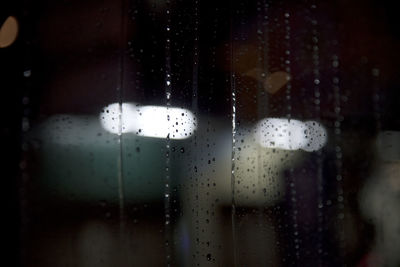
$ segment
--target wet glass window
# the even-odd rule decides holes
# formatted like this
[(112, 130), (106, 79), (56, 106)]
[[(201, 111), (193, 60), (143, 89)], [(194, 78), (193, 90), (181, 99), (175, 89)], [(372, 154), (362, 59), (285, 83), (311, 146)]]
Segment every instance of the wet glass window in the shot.
[(57, 266), (99, 267), (118, 266), (315, 266), (400, 267), (400, 93), (399, 66), (400, 32), (397, 26), (397, 7), (388, 1), (242, 0), (220, 1), (183, 0), (100, 0), (18, 1), (5, 0), (0, 3), (0, 83), (2, 94), (3, 183), (5, 253), (12, 266), (50, 267)]

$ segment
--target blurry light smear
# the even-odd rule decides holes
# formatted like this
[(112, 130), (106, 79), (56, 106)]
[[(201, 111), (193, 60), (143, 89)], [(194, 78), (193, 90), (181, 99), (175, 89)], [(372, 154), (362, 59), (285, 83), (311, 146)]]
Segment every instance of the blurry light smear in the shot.
[(19, 29), (18, 22), (16, 18), (12, 16), (9, 16), (0, 27), (0, 48), (5, 48), (13, 44), (17, 38)]
[(180, 108), (159, 106), (140, 106), (139, 104), (131, 103), (123, 103), (121, 109), (119, 103), (114, 103), (105, 107), (100, 115), (100, 121), (103, 128), (107, 131), (115, 134), (126, 133), (134, 133), (140, 136), (159, 138), (167, 138), (168, 136), (172, 139), (184, 139), (189, 137), (192, 135), (196, 128), (197, 123), (195, 115), (188, 110)]
[(325, 128), (320, 123), (313, 121), (302, 122), (298, 120), (278, 118), (268, 118), (263, 120), (262, 120), (257, 124), (255, 132), (255, 137), (257, 141), (261, 146), (271, 148), (278, 148), (286, 150), (297, 150), (301, 149), (310, 152), (318, 150), (324, 146), (327, 140), (327, 133)]

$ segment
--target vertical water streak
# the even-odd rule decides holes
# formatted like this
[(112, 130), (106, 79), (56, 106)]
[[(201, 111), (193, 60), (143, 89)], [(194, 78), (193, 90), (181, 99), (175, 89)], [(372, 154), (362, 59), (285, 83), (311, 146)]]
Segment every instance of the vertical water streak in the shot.
[[(198, 125), (199, 121), (198, 120), (199, 116), (198, 115), (199, 111), (198, 106), (198, 96), (199, 66), (199, 37), (198, 4), (198, 0), (194, 0), (194, 24), (193, 51), (193, 59), (192, 82), (192, 110), (197, 118), (196, 124)], [(199, 199), (196, 197), (199, 196), (199, 188), (200, 184), (198, 180), (197, 171), (195, 171), (193, 175), (195, 179), (194, 181), (195, 195), (195, 203), (193, 203), (195, 206), (191, 215), (192, 216), (198, 218), (198, 212), (200, 209)], [(198, 161), (197, 154), (198, 149), (197, 144), (197, 127), (193, 137), (193, 159), (194, 164), (193, 170), (197, 168), (196, 165)], [(199, 219), (195, 219), (195, 240), (200, 240), (200, 230)], [(198, 260), (200, 252), (197, 246), (195, 246), (196, 248), (193, 255), (197, 254)]]
[(235, 217), (236, 215), (235, 190), (235, 163), (236, 141), (236, 95), (235, 80), (234, 57), (234, 35), (233, 30), (234, 2), (235, 1), (231, 0), (230, 13), (230, 77), (231, 93), (232, 115), (232, 143), (231, 166), (231, 218), (232, 230), (233, 248), (234, 266), (237, 266), (236, 235)]
[(121, 3), (120, 40), (120, 48), (119, 67), (118, 86), (117, 90), (118, 94), (118, 101), (119, 105), (118, 116), (118, 150), (119, 150), (117, 163), (118, 169), (117, 180), (118, 178), (118, 196), (119, 202), (120, 230), (122, 234), (124, 222), (124, 192), (123, 169), (123, 139), (122, 135), (123, 131), (123, 126), (122, 115), (123, 109), (122, 105), (123, 101), (124, 63), (126, 37), (125, 32), (126, 32), (125, 12), (125, 0), (122, 0)]
[[(262, 109), (260, 103), (263, 95), (262, 92), (264, 92), (263, 83), (261, 82), (263, 79), (265, 68), (263, 59), (264, 57), (264, 50), (265, 42), (263, 24), (263, 10), (261, 0), (257, 0), (257, 39), (259, 43), (258, 46), (258, 55), (257, 66), (260, 70), (260, 77), (257, 77), (257, 80), (260, 79), (260, 81), (257, 81), (257, 118), (258, 121), (263, 116)], [(262, 150), (260, 146), (257, 146), (257, 189), (260, 190), (264, 187), (262, 176), (263, 178), (262, 154)], [(264, 222), (264, 218), (263, 205), (259, 205), (257, 210), (258, 214), (257, 218), (260, 229), (262, 231)]]
[[(285, 36), (285, 71), (287, 75), (286, 96), (287, 113), (286, 116), (290, 123), (292, 116), (292, 93), (291, 95), (292, 84), (291, 53), (291, 32), (290, 19), (291, 15), (287, 10), (284, 14)], [(295, 254), (295, 260), (299, 263), (300, 255), (300, 244), (298, 228), (298, 222), (297, 218), (298, 214), (297, 206), (298, 206), (297, 200), (296, 183), (293, 166), (290, 166), (288, 175), (290, 188), (291, 204), (293, 212), (292, 218), (293, 224), (293, 231)], [(292, 151), (288, 153), (293, 153)]]
[(285, 72), (287, 73), (287, 77), (286, 92), (285, 91), (286, 97), (287, 112), (286, 116), (289, 121), (290, 121), (292, 115), (292, 111), (291, 90), (292, 86), (291, 79), (291, 60), (290, 54), (291, 46), (290, 42), (291, 36), (291, 30), (289, 21), (290, 19), (290, 13), (285, 11), (284, 15), (285, 35), (285, 58), (284, 67), (285, 65)]
[(334, 76), (333, 77), (332, 82), (334, 93), (334, 102), (335, 100), (334, 109), (335, 118), (334, 127), (335, 153), (335, 157), (336, 177), (337, 184), (336, 189), (337, 193), (338, 213), (337, 217), (338, 221), (338, 226), (340, 230), (339, 235), (340, 243), (339, 241), (340, 249), (340, 254), (342, 258), (345, 250), (345, 244), (344, 221), (343, 223), (344, 215), (344, 200), (342, 168), (342, 151), (341, 128), (342, 115), (341, 112), (341, 90), (340, 85), (339, 72), (338, 68), (340, 63), (338, 55), (334, 54), (332, 57), (332, 64)]
[[(17, 194), (17, 198), (19, 201), (19, 212), (19, 219), (18, 223), (20, 228), (18, 240), (18, 244), (20, 244), (20, 259), (17, 263), (22, 265), (27, 253), (27, 247), (24, 238), (28, 235), (29, 229), (29, 217), (32, 203), (29, 200), (29, 182), (31, 178), (31, 174), (29, 172), (29, 157), (27, 152), (29, 151), (29, 144), (25, 135), (30, 128), (31, 122), (30, 117), (31, 101), (30, 97), (32, 94), (32, 81), (31, 83), (32, 75), (32, 54), (30, 45), (26, 45), (24, 53), (25, 53), (24, 63), (23, 61), (24, 71), (21, 75), (24, 80), (23, 84), (24, 84), (22, 96), (22, 112), (20, 112), (21, 125), (18, 129), (20, 132), (21, 148), (19, 167), (19, 179), (16, 184), (18, 189)], [(27, 44), (33, 43), (28, 37)], [(30, 34), (26, 35), (30, 37)]]
[[(269, 70), (270, 65), (269, 63), (270, 41), (270, 25), (269, 10), (270, 12), (269, 0), (262, 0), (262, 7), (261, 5), (262, 13), (261, 23), (262, 37), (261, 35), (262, 40), (261, 44), (262, 48), (262, 54), (261, 63), (262, 67), (261, 78), (262, 83), (261, 87), (263, 99), (264, 103), (259, 103), (259, 107), (262, 118), (268, 113), (270, 108), (269, 101), (269, 96), (266, 90), (268, 88), (264, 88), (265, 84), (264, 82), (267, 77)], [(269, 166), (265, 165), (266, 159), (266, 152), (260, 146), (258, 150), (263, 152), (260, 155), (259, 163), (261, 168), (262, 176), (263, 178), (269, 171)], [(263, 216), (265, 226), (271, 229), (264, 229), (267, 231), (275, 231), (274, 227), (271, 222), (272, 221), (271, 214)], [(264, 178), (263, 182), (265, 183), (262, 188), (268, 188), (272, 186), (271, 184), (266, 184), (270, 181)], [(265, 264), (273, 265), (274, 263), (271, 257), (270, 262)], [(264, 204), (263, 213), (267, 210)], [(271, 198), (271, 196), (264, 195), (265, 198)], [(275, 189), (272, 191), (276, 192)], [(267, 192), (264, 193), (267, 194)]]
[(171, 69), (171, 20), (170, 1), (166, 0), (166, 29), (165, 52), (166, 56), (165, 65), (165, 89), (166, 105), (167, 109), (166, 114), (166, 119), (168, 122), (168, 135), (166, 136), (165, 149), (165, 166), (164, 189), (164, 214), (165, 218), (164, 225), (164, 229), (166, 257), (166, 265), (170, 266), (172, 260), (171, 257), (171, 212), (170, 214), (171, 206), (171, 201), (170, 199), (171, 195), (171, 191), (170, 187), (171, 183), (170, 174), (170, 154), (171, 150), (170, 145), (170, 136), (171, 132), (170, 125), (170, 118), (169, 109), (171, 105), (172, 81), (171, 74), (172, 76)]
[[(319, 36), (317, 14), (317, 5), (313, 0), (310, 7), (312, 39), (312, 52), (313, 70), (314, 104), (314, 110), (317, 121), (320, 121), (321, 117), (320, 96), (320, 67), (319, 44)], [(322, 175), (323, 154), (321, 150), (316, 151), (317, 157), (317, 170), (316, 172), (317, 180), (317, 232), (318, 236), (317, 249), (319, 265), (322, 266), (323, 264), (323, 257), (324, 253), (323, 244), (323, 226), (324, 222), (323, 201), (323, 173)]]
[(199, 3), (197, 2), (200, 0), (194, 0), (194, 18), (195, 22), (194, 29), (193, 52), (193, 66), (192, 87), (192, 110), (197, 117), (198, 113), (198, 86), (199, 64), (199, 26), (198, 7)]

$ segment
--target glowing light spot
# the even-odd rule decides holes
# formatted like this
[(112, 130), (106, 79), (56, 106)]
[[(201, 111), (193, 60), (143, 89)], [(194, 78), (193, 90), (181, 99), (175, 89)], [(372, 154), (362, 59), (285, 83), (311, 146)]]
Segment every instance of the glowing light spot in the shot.
[(142, 136), (158, 138), (185, 139), (191, 136), (197, 127), (197, 123), (195, 115), (188, 110), (180, 108), (157, 106), (142, 106), (132, 103), (123, 103), (121, 109), (119, 103), (113, 103), (104, 108), (100, 116), (100, 121), (103, 128), (107, 131), (115, 134), (128, 133), (133, 133)]
[(327, 135), (326, 130), (320, 123), (313, 121), (302, 122), (298, 120), (292, 120), (276, 118), (269, 118), (261, 121), (257, 124), (255, 132), (255, 137), (257, 141), (261, 146), (269, 148), (278, 148), (286, 150), (297, 150), (301, 149), (308, 152), (319, 150), (324, 146), (327, 140)]

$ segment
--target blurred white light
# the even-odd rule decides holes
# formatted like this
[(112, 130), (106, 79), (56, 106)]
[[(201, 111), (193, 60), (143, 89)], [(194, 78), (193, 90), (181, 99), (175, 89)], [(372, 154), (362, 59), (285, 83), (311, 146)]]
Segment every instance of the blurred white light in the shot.
[(115, 134), (128, 133), (134, 133), (140, 136), (159, 138), (167, 138), (168, 136), (172, 139), (184, 139), (190, 137), (196, 128), (197, 123), (195, 115), (188, 110), (180, 108), (157, 106), (142, 106), (132, 103), (122, 103), (121, 108), (119, 103), (113, 103), (104, 108), (100, 116), (100, 121), (103, 128), (107, 131)]
[(255, 137), (257, 141), (261, 146), (271, 148), (278, 148), (286, 150), (297, 150), (301, 149), (309, 152), (318, 150), (324, 146), (327, 140), (327, 135), (326, 130), (320, 123), (313, 121), (302, 122), (298, 120), (277, 118), (268, 118), (263, 120), (262, 120), (257, 124), (255, 132)]

